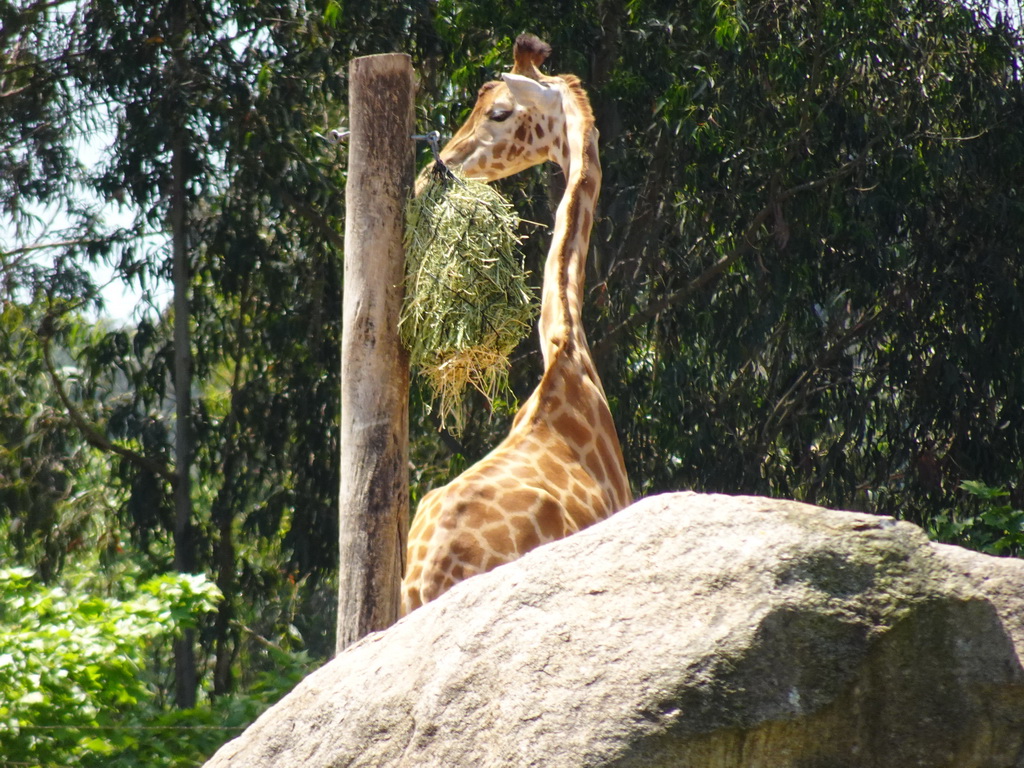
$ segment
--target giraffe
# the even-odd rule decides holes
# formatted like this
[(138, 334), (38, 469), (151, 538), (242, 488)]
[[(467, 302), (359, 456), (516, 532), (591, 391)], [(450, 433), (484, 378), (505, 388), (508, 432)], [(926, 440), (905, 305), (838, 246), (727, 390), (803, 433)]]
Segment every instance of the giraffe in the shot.
[(561, 166), (567, 182), (555, 216), (552, 238), (544, 268), (539, 332), (544, 368), (540, 383), (515, 416), (509, 434), (495, 449), (445, 486), (429, 491), (421, 500), (410, 530), (402, 592), (402, 615), (443, 594), (455, 583), (513, 560), (541, 544), (564, 537), (609, 516), (630, 503), (631, 496), (619, 441), (583, 328), (581, 316), (587, 252), (601, 179), (596, 130), (589, 100), (577, 76), (544, 76), (539, 68), (550, 53), (550, 46), (531, 35), (522, 35), (515, 41), (513, 72), (482, 86), (472, 113), (440, 154), (443, 162), (461, 167), (466, 176), (493, 181), (549, 160)]

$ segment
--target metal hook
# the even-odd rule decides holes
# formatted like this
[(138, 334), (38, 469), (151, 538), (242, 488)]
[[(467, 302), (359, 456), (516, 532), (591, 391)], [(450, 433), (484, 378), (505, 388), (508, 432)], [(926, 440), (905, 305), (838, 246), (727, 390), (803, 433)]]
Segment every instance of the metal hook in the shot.
[(424, 134), (414, 134), (411, 138), (415, 140), (419, 140), (426, 141), (432, 152), (435, 161), (432, 173), (443, 181), (452, 180), (461, 185), (466, 186), (464, 182), (456, 176), (451, 171), (442, 160), (440, 154), (440, 140), (441, 136), (439, 132), (435, 130)]
[(348, 139), (350, 135), (350, 131), (340, 128), (330, 130), (326, 136), (315, 131), (313, 135), (329, 144), (333, 146), (338, 144), (343, 141)]
[[(442, 160), (440, 154), (440, 145), (441, 135), (438, 131), (434, 130), (424, 134), (413, 134), (410, 138), (414, 140), (425, 141), (431, 149), (434, 159), (434, 166), (432, 171), (435, 176), (445, 181), (450, 179), (465, 187), (464, 182), (452, 173)], [(350, 137), (350, 131), (340, 127), (329, 131), (326, 136), (314, 131), (315, 136), (329, 144), (335, 146)]]
[(432, 152), (436, 162), (441, 162), (440, 155), (440, 133), (436, 130), (423, 134), (415, 134), (410, 138), (417, 140), (426, 141)]

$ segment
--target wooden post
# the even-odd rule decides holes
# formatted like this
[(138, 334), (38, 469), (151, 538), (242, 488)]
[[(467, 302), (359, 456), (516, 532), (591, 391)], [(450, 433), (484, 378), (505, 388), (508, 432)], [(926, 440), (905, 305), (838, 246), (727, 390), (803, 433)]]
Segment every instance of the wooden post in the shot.
[(358, 57), (349, 64), (349, 162), (347, 179), (341, 365), (341, 452), (339, 514), (339, 594), (336, 648), (338, 652), (370, 632), (387, 628), (398, 618), (409, 514), (408, 475), (408, 357), (398, 338), (397, 323), (404, 290), (404, 209), (412, 187), (414, 163), (414, 80), (410, 58), (403, 53)]

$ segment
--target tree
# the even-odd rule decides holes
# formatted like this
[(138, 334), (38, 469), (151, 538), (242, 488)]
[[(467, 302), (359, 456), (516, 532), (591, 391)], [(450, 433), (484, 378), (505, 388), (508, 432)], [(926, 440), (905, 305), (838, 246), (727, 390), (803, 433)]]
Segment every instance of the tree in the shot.
[[(74, 208), (59, 192), (77, 176), (77, 196), (116, 200), (135, 215), (130, 228), (105, 229), (98, 203), (69, 219), (68, 236), (6, 252), (12, 259), (28, 249), (47, 258), (38, 267), (20, 259), (8, 272), (13, 296), (33, 295), (40, 313), (58, 328), (67, 310), (100, 303), (88, 264), (106, 264), (124, 281), (149, 294), (178, 267), (178, 297), (190, 294), (190, 311), (140, 312), (135, 328), (113, 327), (74, 352), (85, 391), (116, 370), (128, 390), (118, 401), (79, 407), (74, 426), (112, 456), (110, 481), (125, 490), (122, 521), (157, 572), (171, 568), (211, 570), (226, 597), (202, 644), (215, 654), (213, 692), (230, 692), (240, 652), (255, 660), (266, 656), (258, 634), (264, 630), (276, 639), (303, 634), (320, 649), (332, 646), (330, 615), (319, 608), (336, 564), (337, 388), (343, 178), (336, 154), (315, 135), (338, 123), (345, 95), (339, 70), (358, 46), (406, 44), (410, 23), (430, 34), (429, 5), (411, 11), (380, 3), (363, 24), (350, 27), (337, 6), (283, 9), (266, 5), (191, 3), (178, 7), (67, 3), (39, 6), (23, 25), (25, 39), (46, 49), (52, 79), (67, 86), (46, 91), (33, 83), (41, 121), (61, 114), (63, 132), (53, 136), (69, 159), (36, 194), (37, 203)], [(101, 123), (112, 127), (106, 162), (89, 174), (74, 166), (74, 142)], [(5, 187), (5, 201), (28, 217), (24, 188)], [(187, 705), (193, 685), (183, 677), (179, 702)], [(159, 544), (169, 535), (177, 536), (176, 557)], [(318, 607), (294, 617), (295, 602), (310, 601)], [(22, 126), (14, 117), (4, 124), (13, 136)], [(169, 405), (173, 396), (182, 407), (175, 418)]]
[(78, 545), (94, 509), (93, 500), (82, 494), (79, 479), (90, 471), (90, 458), (87, 445), (77, 428), (64, 417), (64, 405), (53, 390), (42, 348), (35, 331), (42, 319), (30, 310), (7, 300), (0, 307), (0, 434), (4, 435), (0, 449), (0, 508), (6, 512), (0, 521), (8, 545), (22, 562), (30, 564), (43, 582), (51, 582), (62, 569), (69, 555)]

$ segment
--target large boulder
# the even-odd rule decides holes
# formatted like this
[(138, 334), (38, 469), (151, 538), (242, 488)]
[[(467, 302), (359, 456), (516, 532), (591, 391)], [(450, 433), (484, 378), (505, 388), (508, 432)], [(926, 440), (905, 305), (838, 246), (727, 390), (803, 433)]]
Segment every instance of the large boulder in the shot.
[(945, 766), (956, 768), (1024, 766), (1024, 563), (930, 543), (918, 527), (884, 517), (833, 511), (781, 500), (681, 493), (648, 498), (579, 534), (536, 550), (520, 560), (463, 583), (389, 629), (361, 641), (313, 674), (208, 762), (207, 766), (310, 768), (345, 766), (659, 766), (798, 768)]

